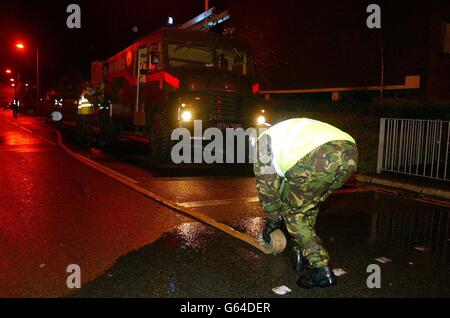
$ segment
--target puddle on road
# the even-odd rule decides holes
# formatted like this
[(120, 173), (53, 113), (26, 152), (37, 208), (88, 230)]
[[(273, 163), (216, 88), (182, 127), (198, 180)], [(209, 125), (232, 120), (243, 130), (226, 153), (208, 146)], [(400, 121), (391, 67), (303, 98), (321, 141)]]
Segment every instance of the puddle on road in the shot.
[[(272, 289), (276, 286), (286, 285), (293, 291), (282, 297), (431, 297), (442, 296), (447, 297), (450, 293), (448, 283), (448, 253), (449, 209), (415, 202), (383, 194), (357, 193), (330, 200), (322, 209), (318, 222), (318, 231), (331, 255), (333, 267), (341, 268), (348, 273), (338, 278), (338, 286), (328, 289), (317, 289), (306, 291), (295, 287), (296, 275), (291, 271), (288, 252), (276, 256), (263, 254), (242, 242), (198, 222), (191, 222), (180, 225), (152, 244), (145, 246), (118, 259), (116, 263), (100, 277), (84, 286), (74, 297), (274, 297)], [(380, 265), (382, 269), (382, 289), (371, 290), (366, 287), (366, 269), (369, 264), (378, 263), (374, 259), (381, 256), (389, 257), (393, 261)], [(258, 236), (264, 223), (262, 218), (257, 217), (229, 223), (235, 228), (252, 236)], [(424, 251), (416, 250), (417, 246), (428, 247)]]
[(207, 240), (209, 236), (213, 235), (214, 230), (204, 224), (197, 222), (190, 222), (179, 225), (175, 228), (174, 233), (174, 237), (177, 238), (177, 243), (175, 246), (171, 246), (171, 248), (176, 248), (180, 247), (185, 249), (187, 248), (194, 249), (198, 249), (203, 248), (207, 246)]
[(324, 228), (323, 233), (337, 239), (358, 243), (360, 241), (364, 244), (376, 247), (394, 249), (406, 249), (411, 250), (418, 246), (423, 246), (427, 248), (435, 263), (448, 262), (450, 221), (450, 208), (432, 205), (386, 194), (376, 193), (360, 193), (347, 196), (343, 199), (335, 197), (327, 201), (319, 215), (319, 225)]

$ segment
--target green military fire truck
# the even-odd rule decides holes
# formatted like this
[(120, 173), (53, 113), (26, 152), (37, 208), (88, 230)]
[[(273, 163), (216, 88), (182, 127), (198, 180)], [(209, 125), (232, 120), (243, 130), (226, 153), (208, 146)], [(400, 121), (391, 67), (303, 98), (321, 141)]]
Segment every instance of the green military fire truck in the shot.
[(151, 156), (158, 160), (167, 160), (170, 154), (172, 130), (177, 127), (192, 129), (194, 120), (202, 120), (203, 129), (214, 127), (222, 128), (237, 127), (247, 128), (265, 122), (267, 114), (259, 97), (259, 86), (249, 44), (240, 40), (204, 30), (194, 28), (169, 26), (160, 29), (139, 40), (115, 55), (103, 61), (92, 62), (90, 91), (86, 90), (81, 97), (78, 106), (77, 116), (94, 122), (93, 127), (98, 127), (99, 134), (107, 143), (114, 142), (122, 134), (133, 134), (148, 137)]

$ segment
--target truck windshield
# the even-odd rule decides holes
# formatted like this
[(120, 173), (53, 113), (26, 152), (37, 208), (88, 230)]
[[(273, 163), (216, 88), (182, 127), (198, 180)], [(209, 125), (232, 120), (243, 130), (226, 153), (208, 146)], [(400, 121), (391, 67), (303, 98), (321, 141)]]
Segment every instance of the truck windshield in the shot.
[(217, 66), (219, 70), (224, 71), (232, 72), (238, 75), (249, 75), (250, 71), (247, 54), (238, 50), (235, 48), (231, 50), (225, 50), (217, 49), (215, 53), (217, 57)]
[(195, 45), (190, 42), (184, 43), (169, 43), (168, 46), (169, 62), (171, 67), (213, 67), (213, 53), (212, 48), (195, 44)]
[(214, 68), (214, 69), (226, 72), (232, 72), (238, 75), (250, 75), (250, 65), (247, 54), (235, 48), (231, 50), (218, 49), (214, 50), (210, 47), (206, 45), (193, 44), (190, 42), (180, 43), (182, 42), (173, 42), (168, 44), (169, 63), (171, 67), (198, 68)]

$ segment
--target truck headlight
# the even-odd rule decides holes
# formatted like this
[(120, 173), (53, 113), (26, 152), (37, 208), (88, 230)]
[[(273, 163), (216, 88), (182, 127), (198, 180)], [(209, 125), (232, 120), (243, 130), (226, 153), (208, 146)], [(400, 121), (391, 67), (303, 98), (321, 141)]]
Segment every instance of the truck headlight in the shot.
[(266, 121), (265, 117), (261, 115), (261, 116), (258, 117), (257, 120), (258, 125), (262, 125), (266, 123)]
[(185, 121), (190, 121), (192, 117), (192, 115), (190, 111), (183, 111), (181, 115), (182, 120)]

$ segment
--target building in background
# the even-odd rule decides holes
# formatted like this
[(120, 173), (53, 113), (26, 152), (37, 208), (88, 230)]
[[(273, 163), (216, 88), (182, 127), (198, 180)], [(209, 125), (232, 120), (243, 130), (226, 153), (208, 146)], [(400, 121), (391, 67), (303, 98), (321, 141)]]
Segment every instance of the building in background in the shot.
[(410, 95), (433, 100), (446, 101), (450, 100), (450, 62), (449, 45), (450, 2), (443, 0), (421, 1), (374, 1), (382, 8), (382, 30), (368, 29), (366, 25), (367, 14), (366, 9), (367, 5), (373, 2), (355, 1), (338, 2), (297, 0), (293, 1), (284, 1), (275, 7), (273, 1), (242, 2), (224, 1), (229, 8), (232, 18), (228, 24), (236, 29), (236, 34), (244, 37), (252, 44), (259, 71), (264, 83), (263, 90), (283, 90), (340, 87), (375, 86), (381, 84), (381, 51), (383, 51), (384, 71), (383, 84), (388, 85), (396, 85), (403, 84), (406, 76), (416, 75), (420, 76), (420, 88), (412, 91), (402, 91), (400, 95)]

